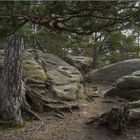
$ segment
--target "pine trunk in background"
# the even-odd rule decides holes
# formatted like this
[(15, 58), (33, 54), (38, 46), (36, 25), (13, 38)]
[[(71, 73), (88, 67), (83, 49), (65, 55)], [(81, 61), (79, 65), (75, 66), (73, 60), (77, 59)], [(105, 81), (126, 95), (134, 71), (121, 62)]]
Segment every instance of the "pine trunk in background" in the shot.
[(140, 45), (140, 32), (138, 32), (138, 48)]
[(93, 62), (92, 66), (95, 70), (97, 66), (97, 62), (98, 58), (97, 59), (98, 55), (97, 48), (98, 47), (94, 46), (93, 51)]
[(94, 43), (95, 43), (93, 47), (93, 58), (92, 56), (93, 61), (92, 65), (93, 69), (96, 69), (97, 65), (98, 57), (98, 53), (96, 43), (97, 39), (98, 41), (97, 37), (97, 33), (95, 31), (94, 38)]
[(2, 73), (1, 83), (0, 90), (0, 112), (1, 118), (5, 120), (10, 121), (17, 123), (22, 123), (21, 108), (25, 95), (25, 94), (22, 83), (22, 58), (23, 46), (23, 42), (21, 38), (17, 35), (13, 35), (9, 37), (5, 45), (5, 52), (4, 67)]

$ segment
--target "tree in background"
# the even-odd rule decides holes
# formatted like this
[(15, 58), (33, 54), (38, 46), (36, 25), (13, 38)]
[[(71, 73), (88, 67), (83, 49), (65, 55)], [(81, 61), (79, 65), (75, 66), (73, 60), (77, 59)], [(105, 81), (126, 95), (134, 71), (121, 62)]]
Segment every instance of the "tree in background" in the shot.
[(135, 40), (136, 42), (136, 36), (131, 35), (127, 34), (123, 34), (123, 33), (119, 31), (120, 32), (114, 32), (106, 35), (104, 42), (105, 48), (107, 48), (103, 50), (105, 50), (106, 59), (108, 59), (109, 63), (114, 63), (120, 61), (126, 60), (132, 58), (139, 57), (139, 52), (140, 48), (136, 45)]

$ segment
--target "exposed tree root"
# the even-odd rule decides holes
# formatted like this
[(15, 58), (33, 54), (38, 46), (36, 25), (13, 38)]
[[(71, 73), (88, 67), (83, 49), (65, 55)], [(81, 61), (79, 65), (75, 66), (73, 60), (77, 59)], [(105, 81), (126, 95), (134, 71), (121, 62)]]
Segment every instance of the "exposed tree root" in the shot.
[(51, 111), (55, 111), (56, 113), (61, 112), (65, 112), (67, 111), (72, 112), (72, 110), (79, 109), (80, 109), (79, 104), (77, 103), (73, 103), (69, 104), (66, 102), (65, 101), (51, 100), (41, 99), (43, 98), (34, 91), (27, 87), (26, 88), (26, 97), (34, 108), (35, 109), (40, 112), (44, 112), (43, 111), (45, 108), (48, 112), (49, 110)]
[(98, 94), (98, 93), (100, 89), (98, 88), (100, 87), (94, 86), (92, 87), (94, 92), (96, 93), (94, 94)]
[(59, 118), (64, 119), (64, 115), (63, 112), (68, 112), (72, 113), (72, 110), (79, 109), (80, 109), (79, 105), (76, 103), (68, 104), (68, 103), (64, 101), (52, 100), (53, 99), (49, 100), (44, 99), (34, 91), (29, 88), (26, 85), (25, 88), (26, 90), (25, 95), (26, 98), (22, 106), (22, 111), (23, 111), (29, 114), (34, 117), (38, 120), (41, 121), (41, 125), (35, 130), (31, 130), (34, 131), (35, 131), (39, 129), (44, 125), (43, 121), (39, 115), (38, 115), (33, 111), (31, 110), (33, 109), (37, 110), (39, 112), (43, 112), (44, 110), (49, 111), (54, 111), (54, 116), (58, 117)]
[(129, 109), (139, 108), (138, 107), (140, 108), (140, 100), (132, 102), (129, 103)]
[(44, 125), (44, 123), (41, 117), (38, 117), (40, 116), (35, 113), (35, 112), (28, 108), (24, 108), (23, 110), (28, 113), (34, 117), (38, 120), (42, 122), (41, 123), (36, 129), (30, 130), (33, 131), (37, 131), (43, 127)]
[(24, 82), (27, 84), (32, 84), (30, 83), (35, 84), (45, 84), (45, 82), (33, 79), (34, 78), (24, 78)]
[(99, 98), (101, 96), (96, 95), (98, 94), (100, 89), (98, 89), (100, 88), (96, 86), (91, 88), (93, 88), (93, 90), (92, 94), (87, 95), (87, 100), (90, 102), (94, 101), (95, 98)]
[(54, 105), (48, 104), (44, 104), (44, 106), (50, 109), (55, 111), (56, 112), (61, 112), (61, 111), (65, 112), (69, 111), (68, 112), (72, 113), (72, 110), (76, 109), (80, 109), (78, 104), (76, 103), (74, 104), (60, 105)]
[(125, 126), (128, 119), (128, 110), (125, 110), (125, 108), (112, 108), (110, 111), (103, 113), (91, 118), (92, 119), (85, 124), (89, 124), (98, 123), (98, 124), (107, 126), (112, 129), (115, 130), (120, 130)]
[(95, 123), (108, 126), (109, 127), (114, 130), (122, 130), (126, 125), (132, 121), (135, 121), (140, 120), (140, 99), (139, 101), (129, 102), (131, 103), (125, 102), (121, 105), (122, 106), (116, 108), (112, 108), (110, 111), (103, 113), (96, 115), (98, 116), (92, 117), (91, 117), (89, 121), (86, 122), (86, 124), (91, 124)]
[(64, 116), (60, 114), (56, 113), (53, 114), (53, 115), (61, 119), (64, 119)]
[(42, 81), (31, 78), (24, 78), (24, 83), (28, 85), (29, 84), (41, 84), (46, 86), (46, 89), (51, 90), (51, 88), (50, 83), (46, 81)]
[(41, 118), (42, 117), (38, 117), (40, 116), (35, 113), (35, 112), (28, 108), (24, 108), (23, 110), (28, 113), (32, 116), (34, 116), (36, 119), (41, 121), (43, 125), (43, 122)]

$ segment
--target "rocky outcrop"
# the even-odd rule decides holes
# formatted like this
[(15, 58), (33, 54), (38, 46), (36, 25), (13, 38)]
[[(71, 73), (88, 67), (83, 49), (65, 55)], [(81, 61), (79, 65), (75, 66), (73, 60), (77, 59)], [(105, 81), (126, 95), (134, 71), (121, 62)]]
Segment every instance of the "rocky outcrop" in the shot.
[(129, 76), (125, 76), (116, 81), (113, 85), (105, 94), (105, 96), (115, 97), (119, 97), (124, 98), (130, 101), (133, 101), (140, 100), (140, 78), (139, 76), (135, 76), (131, 75)]
[(111, 84), (117, 80), (118, 79), (126, 75), (128, 75), (135, 71), (139, 70), (140, 68), (140, 59), (130, 59), (132, 60), (128, 60), (113, 64), (110, 65), (103, 68), (97, 69), (98, 70), (93, 70), (90, 74), (87, 79), (91, 81), (90, 82), (94, 83), (105, 84)]
[(69, 66), (61, 66), (56, 69), (52, 71), (48, 71), (48, 76), (50, 80), (52, 87), (53, 95), (62, 100), (73, 100), (82, 99), (84, 95), (84, 88), (82, 84), (83, 80), (81, 75), (78, 70), (73, 67)]
[[(70, 65), (58, 57), (52, 54), (50, 54), (44, 53), (38, 50), (27, 50), (24, 52), (23, 59), (23, 77), (24, 81), (28, 86), (34, 90), (44, 98), (44, 99), (49, 97), (58, 99), (63, 100), (73, 101), (85, 99), (86, 95), (85, 94), (85, 89), (83, 85), (83, 79), (79, 71), (74, 67)], [(0, 50), (0, 72), (2, 69), (2, 64), (4, 56), (4, 54), (3, 50)]]
[(49, 82), (51, 86), (52, 96), (53, 96), (59, 99), (64, 100), (74, 100), (72, 101), (84, 99), (86, 97), (85, 93), (85, 89), (83, 85), (83, 79), (81, 73), (74, 67), (70, 65), (58, 57), (52, 54), (45, 54), (39, 51), (35, 53), (36, 54), (38, 58), (43, 64), (47, 71), (48, 78), (48, 82)]
[(75, 67), (82, 72), (85, 72), (89, 70), (92, 66), (92, 62), (93, 62), (91, 57), (77, 56), (67, 56), (66, 60), (68, 60), (66, 61)]

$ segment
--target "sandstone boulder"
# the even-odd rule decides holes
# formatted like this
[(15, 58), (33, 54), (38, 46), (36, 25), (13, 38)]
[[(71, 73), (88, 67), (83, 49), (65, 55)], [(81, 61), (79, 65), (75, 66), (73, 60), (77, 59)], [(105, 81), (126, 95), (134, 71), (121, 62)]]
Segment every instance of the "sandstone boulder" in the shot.
[(140, 59), (130, 59), (132, 60), (128, 60), (113, 64), (110, 65), (96, 70), (91, 71), (88, 77), (89, 81), (93, 83), (106, 84), (111, 84), (120, 78), (126, 75), (128, 75), (135, 71), (139, 70), (140, 68)]
[(68, 63), (69, 63), (75, 67), (82, 72), (88, 71), (92, 66), (92, 58), (91, 57), (77, 56), (67, 56), (67, 58), (66, 58)]
[(112, 86), (105, 94), (105, 96), (114, 97), (120, 97), (126, 99), (130, 101), (133, 101), (140, 100), (140, 78), (139, 76), (135, 76), (131, 75), (129, 76), (125, 76), (116, 81)]
[(52, 95), (57, 98), (63, 100), (73, 101), (85, 99), (86, 95), (85, 94), (85, 88), (83, 85), (83, 78), (80, 72), (74, 67), (70, 65), (58, 57), (52, 54), (45, 54), (41, 52), (37, 52), (38, 59), (42, 62), (43, 62), (45, 68), (47, 69), (48, 81), (50, 83), (52, 91)]
[[(86, 98), (85, 92), (85, 88), (83, 85), (83, 78), (80, 72), (74, 67), (70, 65), (58, 57), (52, 54), (50, 54), (44, 53), (38, 50), (27, 50), (24, 52), (23, 59), (23, 78), (25, 82), (28, 86), (34, 90), (44, 98), (44, 99), (49, 97), (54, 98), (58, 98), (56, 99), (71, 101), (82, 100)], [(3, 64), (4, 52), (3, 50), (0, 50), (0, 71), (2, 71)], [(46, 87), (46, 83), (48, 83), (50, 87)]]

